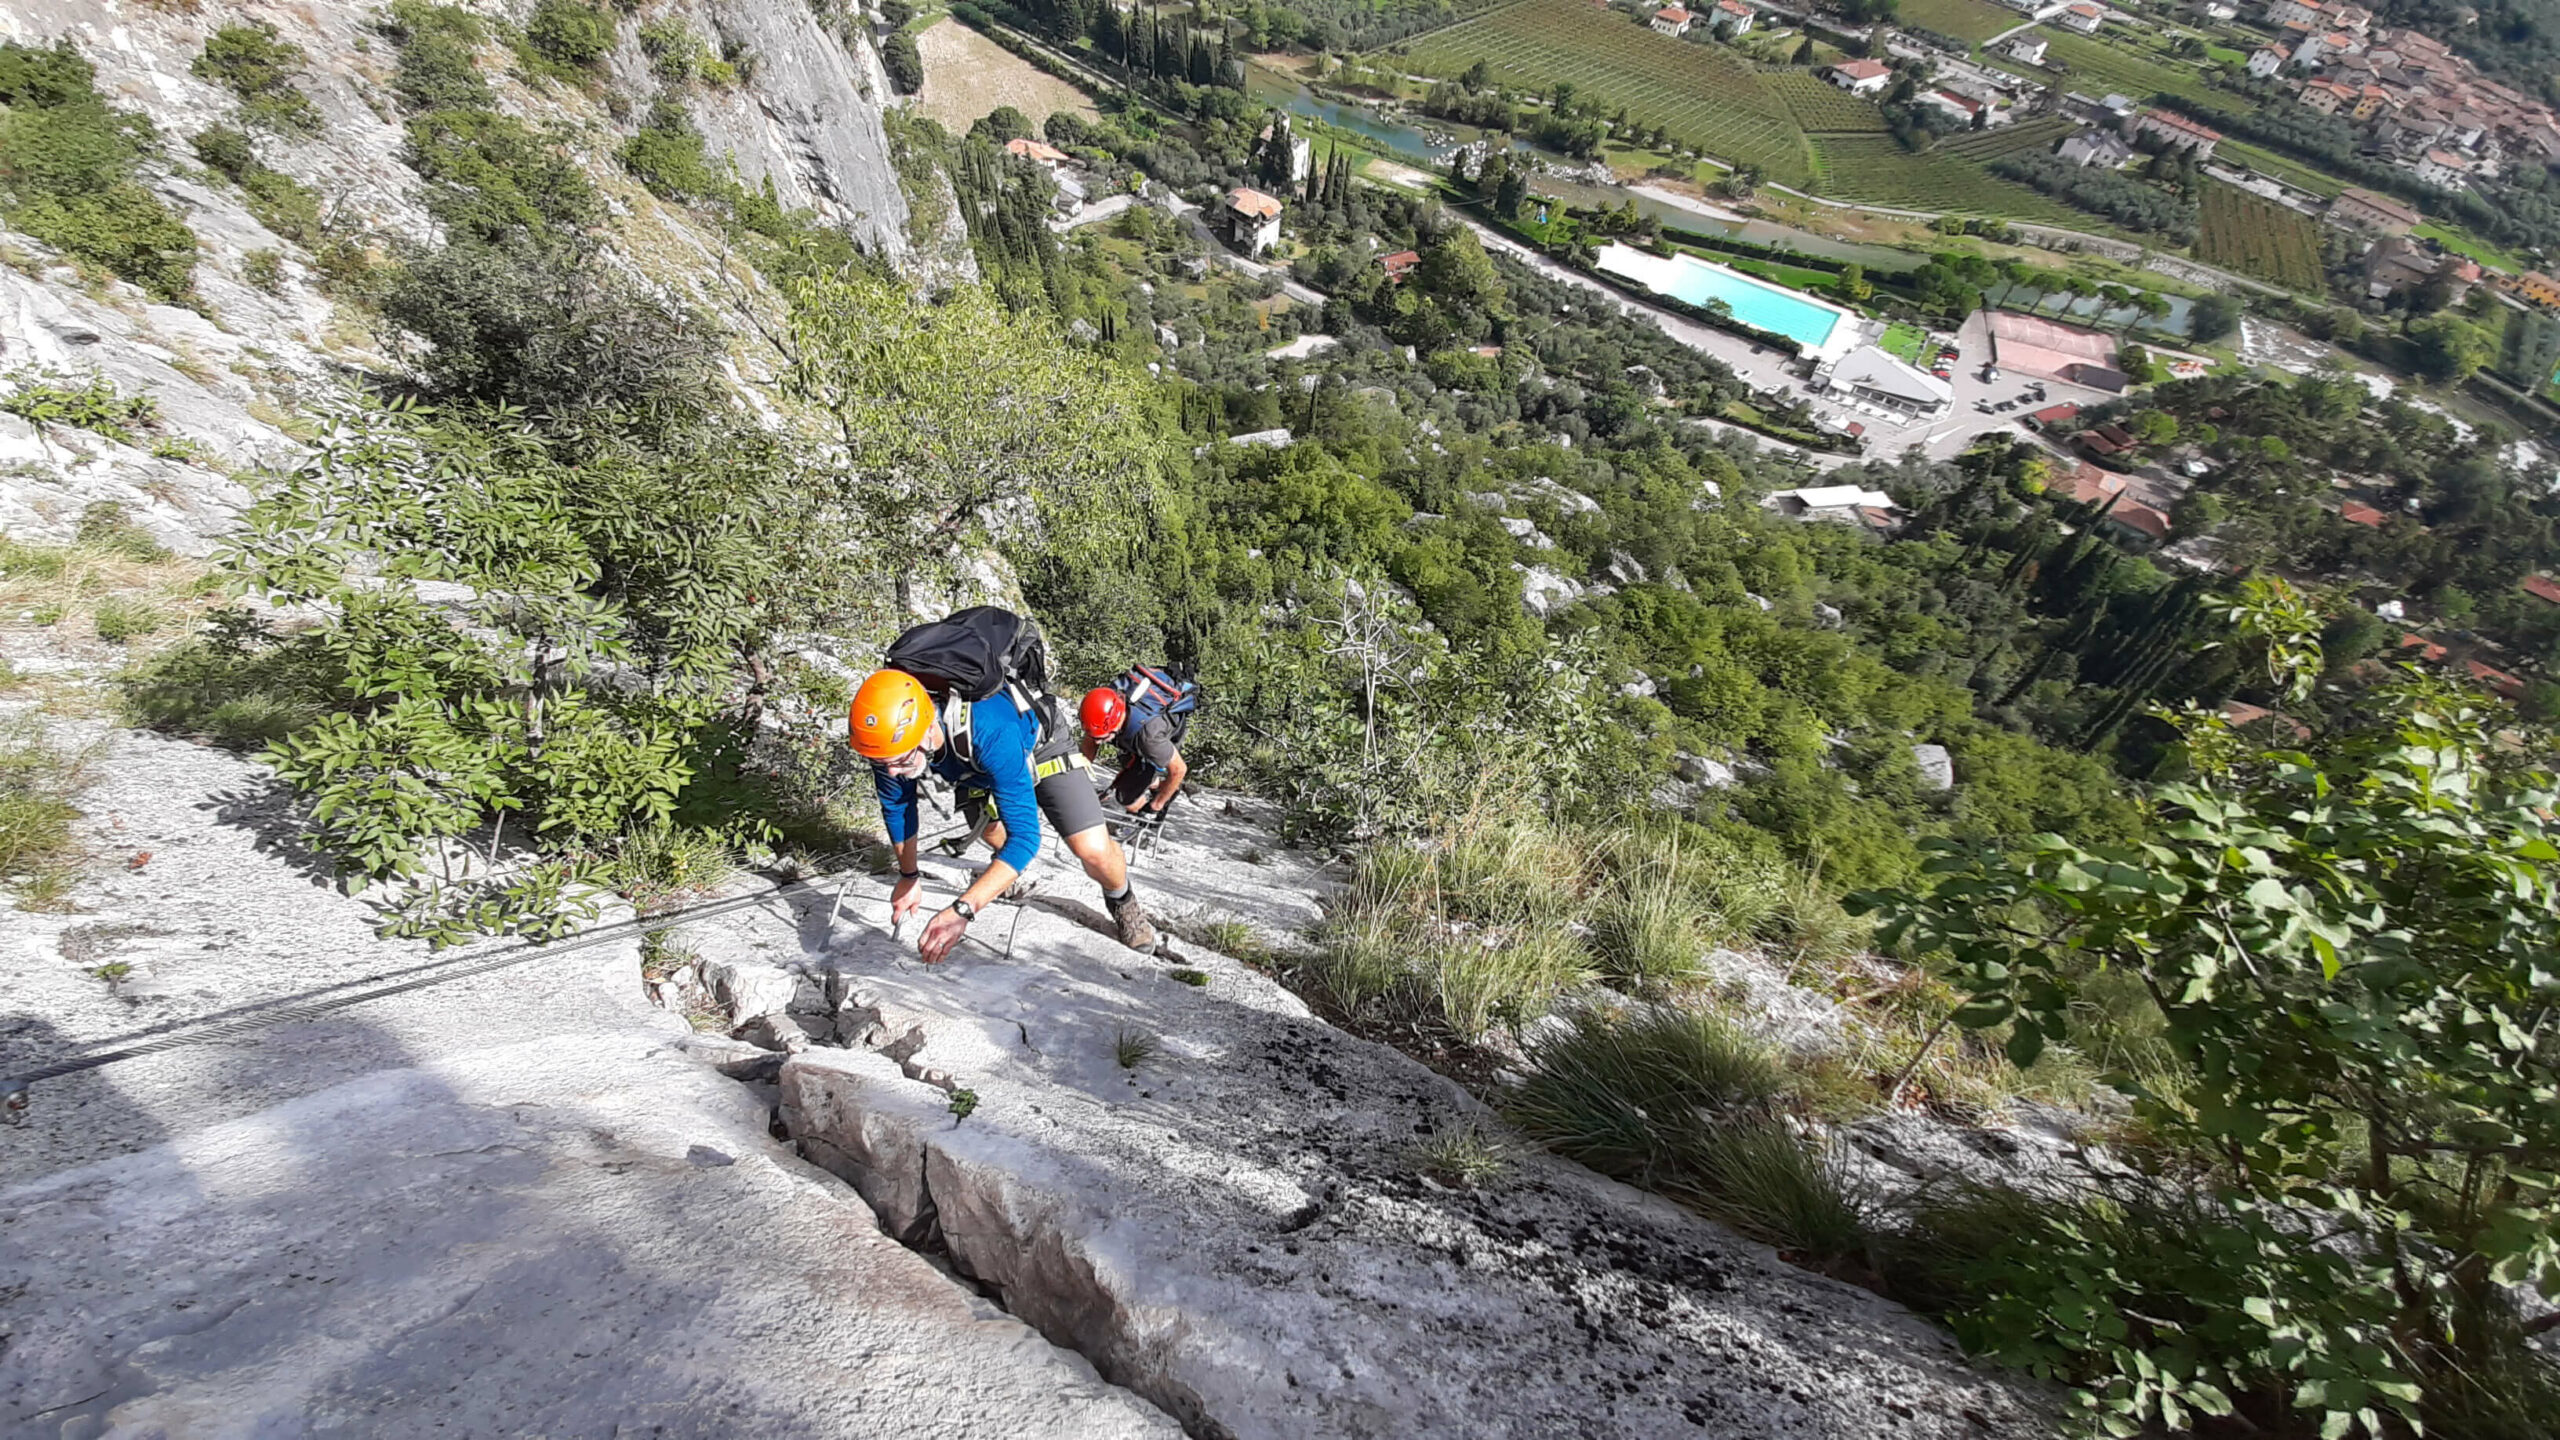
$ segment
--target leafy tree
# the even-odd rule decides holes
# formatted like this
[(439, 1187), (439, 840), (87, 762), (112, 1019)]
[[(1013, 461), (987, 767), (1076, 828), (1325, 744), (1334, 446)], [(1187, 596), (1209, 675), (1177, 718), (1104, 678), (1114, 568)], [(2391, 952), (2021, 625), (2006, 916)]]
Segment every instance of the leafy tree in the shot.
[[(2251, 754), (2217, 717), (2199, 710), (2178, 719), (2195, 775), (2155, 797), (2167, 826), (2141, 847), (2085, 847), (2047, 838), (2009, 856), (1944, 845), (1927, 865), (1931, 889), (1862, 899), (1891, 916), (1882, 938), (1939, 957), (1970, 998), (1957, 1021), (2006, 1034), (2008, 1056), (2023, 1066), (2066, 1035), (2079, 979), (2099, 967), (2136, 978), (2164, 1018), (2176, 1069), (2120, 1078), (2146, 1121), (2204, 1163), (2218, 1217), (2190, 1242), (2214, 1258), (2187, 1275), (2177, 1323), (2127, 1284), (2131, 1261), (2090, 1234), (2052, 1236), (2057, 1253), (1957, 1319), (1974, 1343), (2072, 1382), (2113, 1434), (2231, 1412), (2236, 1397), (2311, 1412), (2324, 1435), (2385, 1435), (2466, 1387), (2466, 1367), (2490, 1363), (2520, 1332), (2509, 1285), (2560, 1290), (2560, 1043), (2560, 988), (2548, 961), (2560, 939), (2560, 852), (2546, 836), (2555, 777), (2501, 757), (2475, 697), (2420, 678), (2384, 690), (2373, 713), (2312, 751)], [(2313, 615), (2279, 585), (2256, 584), (2238, 606), (2287, 702), (2307, 699), (2323, 663)]]
[(554, 65), (573, 71), (596, 66), (610, 51), (615, 41), (612, 17), (583, 0), (541, 0), (526, 24), (525, 41), (538, 56)]
[(884, 68), (893, 86), (900, 94), (911, 95), (919, 92), (925, 80), (924, 68), (916, 41), (912, 35), (902, 30), (892, 34), (882, 43), (881, 54)]
[(958, 286), (929, 301), (912, 295), (901, 281), (857, 272), (797, 277), (784, 390), (828, 417), (837, 451), (832, 471), (812, 477), (827, 490), (847, 543), (868, 545), (887, 562), (903, 604), (914, 581), (991, 542), (1039, 540), (1062, 549), (1112, 541), (1149, 508), (1163, 458), (1142, 385), (1108, 359), (1068, 344), (1048, 318), (1011, 312), (982, 286)]
[(2241, 315), (2241, 305), (2231, 297), (2216, 293), (2198, 297), (2191, 302), (2189, 313), (2189, 335), (2200, 343), (2219, 339), (2233, 332)]

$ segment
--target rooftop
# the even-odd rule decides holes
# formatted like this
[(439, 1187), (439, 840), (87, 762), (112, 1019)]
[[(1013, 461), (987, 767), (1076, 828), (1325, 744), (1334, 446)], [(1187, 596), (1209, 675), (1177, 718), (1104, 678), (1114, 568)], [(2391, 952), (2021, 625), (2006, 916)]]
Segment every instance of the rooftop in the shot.
[(1952, 402), (1953, 384), (1911, 366), (1875, 346), (1865, 346), (1844, 357), (1831, 373), (1831, 385), (1862, 387), (1908, 401), (1934, 406)]
[(1007, 142), (1005, 147), (1008, 153), (1050, 165), (1066, 162), (1070, 157), (1063, 151), (1039, 141), (1026, 138), (1015, 138)]
[(2349, 523), (2372, 528), (2380, 528), (2386, 519), (2383, 512), (2369, 505), (2352, 500), (2344, 503), (2339, 513), (2341, 518)]
[(1237, 187), (1228, 192), (1227, 200), (1229, 208), (1238, 213), (1251, 215), (1261, 218), (1277, 218), (1282, 212), (1282, 202), (1268, 194), (1246, 187)]
[(2547, 603), (2560, 604), (2560, 581), (2546, 575), (2536, 574), (2527, 577), (2519, 585), (2526, 593)]
[(1834, 74), (1845, 76), (1853, 80), (1865, 80), (1885, 77), (1891, 73), (1890, 67), (1880, 62), (1869, 59), (1859, 59), (1838, 64), (1831, 67)]
[(2200, 139), (2217, 140), (2222, 138), (2221, 132), (2217, 131), (2175, 111), (2167, 110), (2146, 111), (2143, 117), (2145, 121)]

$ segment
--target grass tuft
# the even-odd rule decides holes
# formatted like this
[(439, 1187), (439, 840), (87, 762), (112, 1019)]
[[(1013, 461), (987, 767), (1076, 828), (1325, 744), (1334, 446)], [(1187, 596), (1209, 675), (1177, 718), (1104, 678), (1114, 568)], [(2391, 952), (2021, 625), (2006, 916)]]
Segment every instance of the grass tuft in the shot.
[(1133, 1071), (1156, 1058), (1160, 1052), (1160, 1045), (1156, 1038), (1143, 1032), (1122, 1026), (1115, 1035), (1113, 1045), (1114, 1059), (1121, 1069)]
[(1415, 1145), (1413, 1153), (1418, 1172), (1449, 1187), (1471, 1190), (1483, 1188), (1505, 1175), (1514, 1162), (1510, 1149), (1501, 1139), (1473, 1125), (1442, 1131)]
[(80, 813), (71, 800), (79, 786), (84, 757), (55, 745), (30, 722), (22, 722), (0, 733), (0, 883), (18, 894), (22, 909), (50, 909), (66, 895), (75, 876), (80, 851), (70, 828)]

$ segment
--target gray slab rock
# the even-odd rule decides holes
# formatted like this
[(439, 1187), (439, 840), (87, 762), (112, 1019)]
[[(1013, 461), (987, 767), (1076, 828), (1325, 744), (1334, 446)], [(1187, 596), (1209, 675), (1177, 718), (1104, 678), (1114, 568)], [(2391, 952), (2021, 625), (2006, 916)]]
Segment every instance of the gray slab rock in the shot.
[[(1247, 1440), (1311, 1437), (1817, 1437), (2046, 1436), (2054, 1420), (2037, 1399), (1967, 1367), (1945, 1335), (1876, 1296), (1784, 1265), (1771, 1252), (1666, 1203), (1519, 1147), (1505, 1176), (1478, 1192), (1431, 1180), (1419, 1148), (1436, 1136), (1500, 1125), (1461, 1090), (1393, 1051), (1333, 1030), (1259, 972), (1177, 941), (1174, 958), (1207, 982), (1184, 984), (1163, 959), (1132, 954), (1106, 937), (1100, 912), (1064, 884), (1023, 908), (997, 907), (948, 963), (925, 968), (884, 930), (885, 889), (864, 881), (830, 928), (825, 897), (811, 897), (792, 924), (868, 1037), (897, 1037), (884, 1050), (811, 1048), (784, 1062), (781, 1117), (810, 1158), (854, 1183), (893, 1233), (937, 1251), (1053, 1339), (1093, 1358), (1102, 1373), (1178, 1415), (1192, 1434)], [(964, 875), (946, 868), (928, 883), (938, 892)]]
[(1174, 1440), (1176, 1425), (880, 1234), (859, 1202), (765, 1136), (765, 1107), (749, 1090), (648, 1039), (572, 1034), (380, 1073), (0, 1196), (0, 1431), (12, 1435), (563, 1435), (949, 1437)]

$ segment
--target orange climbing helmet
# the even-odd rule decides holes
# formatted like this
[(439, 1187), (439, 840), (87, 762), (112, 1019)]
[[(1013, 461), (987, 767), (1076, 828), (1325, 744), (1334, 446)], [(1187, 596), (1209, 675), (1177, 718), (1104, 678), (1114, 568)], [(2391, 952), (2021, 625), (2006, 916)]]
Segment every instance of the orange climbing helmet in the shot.
[(1118, 690), (1110, 687), (1099, 687), (1089, 691), (1083, 698), (1079, 712), (1081, 723), (1087, 734), (1096, 740), (1106, 740), (1117, 734), (1126, 721), (1128, 710), (1126, 699)]
[(864, 680), (852, 700), (849, 717), (849, 745), (869, 761), (889, 761), (909, 753), (922, 743), (937, 717), (933, 703), (923, 684), (914, 676), (898, 669), (881, 669)]

